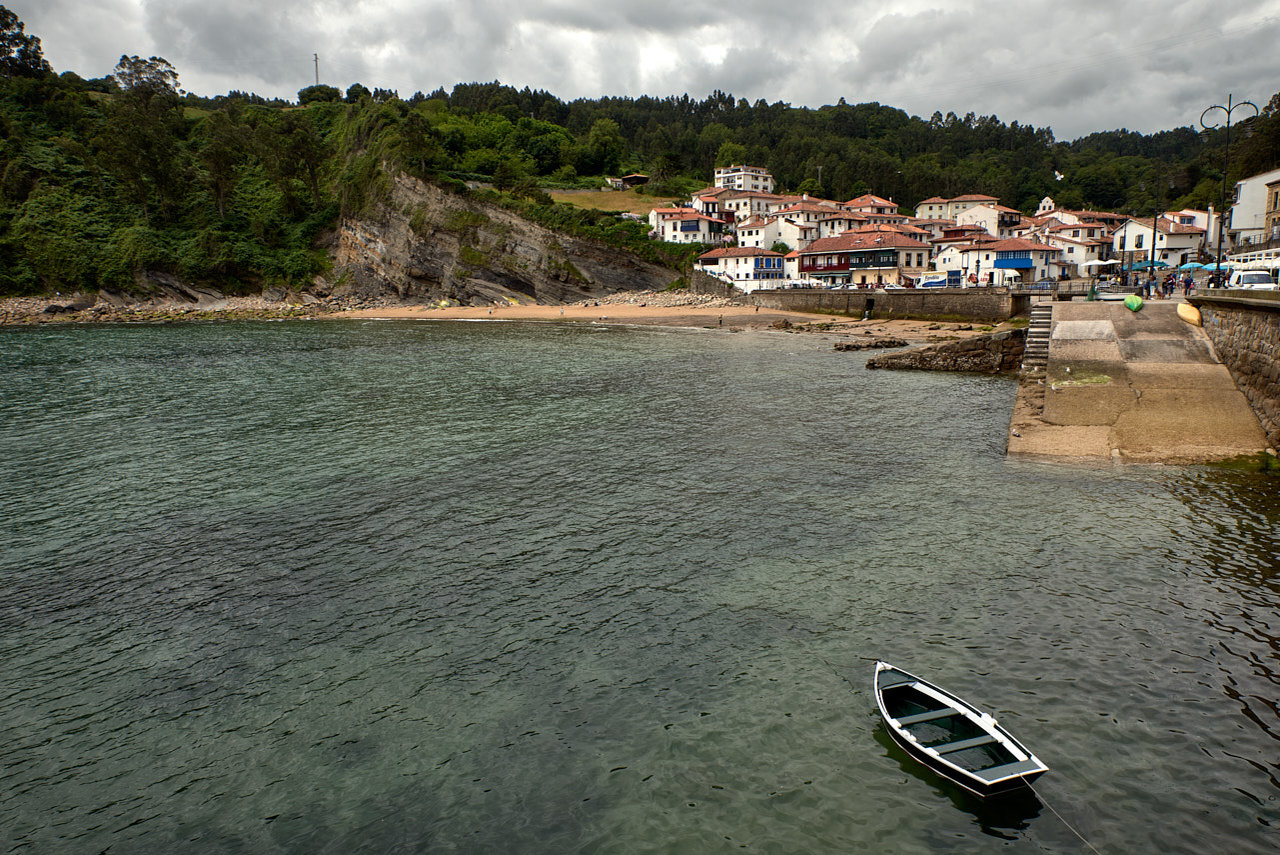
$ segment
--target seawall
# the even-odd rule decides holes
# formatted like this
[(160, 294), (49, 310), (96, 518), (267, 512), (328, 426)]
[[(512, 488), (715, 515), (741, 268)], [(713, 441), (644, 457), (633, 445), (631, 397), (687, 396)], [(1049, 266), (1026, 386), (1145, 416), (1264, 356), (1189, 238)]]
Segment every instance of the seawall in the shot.
[(991, 322), (999, 322), (1028, 311), (1031, 298), (1012, 294), (1006, 289), (931, 288), (932, 289), (850, 290), (812, 289), (756, 290), (746, 296), (749, 301), (763, 307), (792, 311), (827, 313), (881, 319), (906, 318), (928, 320), (953, 320), (962, 319)]
[(1280, 448), (1280, 292), (1226, 290), (1195, 295), (1188, 301), (1200, 309), (1204, 328), (1220, 360), (1226, 367), (1260, 421), (1273, 448)]

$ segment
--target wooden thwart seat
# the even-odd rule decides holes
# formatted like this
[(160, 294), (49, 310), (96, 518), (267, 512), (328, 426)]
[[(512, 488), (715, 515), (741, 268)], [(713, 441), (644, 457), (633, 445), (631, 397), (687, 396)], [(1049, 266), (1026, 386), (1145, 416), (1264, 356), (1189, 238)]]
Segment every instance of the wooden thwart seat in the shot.
[(942, 708), (944, 709), (928, 711), (912, 715), (901, 717), (896, 719), (900, 726), (905, 727), (909, 725), (926, 722), (959, 714), (959, 711), (949, 707)]
[(971, 773), (990, 783), (1008, 777), (1024, 774), (1042, 768), (1039, 764), (1032, 760), (1027, 760), (976, 770)]
[(984, 735), (968, 739), (937, 746), (931, 746), (940, 754), (947, 754), (957, 752), (984, 745), (995, 743), (997, 740), (990, 735), (984, 734)]

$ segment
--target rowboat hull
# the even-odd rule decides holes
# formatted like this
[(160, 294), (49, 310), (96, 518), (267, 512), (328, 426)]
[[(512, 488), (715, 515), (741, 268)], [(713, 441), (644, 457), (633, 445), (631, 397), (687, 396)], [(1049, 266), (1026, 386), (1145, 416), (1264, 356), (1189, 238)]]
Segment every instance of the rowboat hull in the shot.
[(914, 759), (970, 792), (983, 797), (1024, 790), (1048, 768), (991, 717), (949, 692), (884, 662), (877, 662), (875, 673), (876, 696), (881, 715), (891, 736)]

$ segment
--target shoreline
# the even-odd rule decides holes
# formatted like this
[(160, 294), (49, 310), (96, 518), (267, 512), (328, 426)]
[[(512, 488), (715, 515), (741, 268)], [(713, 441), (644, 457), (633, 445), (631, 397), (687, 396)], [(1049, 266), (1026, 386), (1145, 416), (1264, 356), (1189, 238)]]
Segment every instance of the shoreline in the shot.
[(837, 337), (896, 337), (915, 344), (961, 339), (992, 331), (992, 325), (900, 319), (866, 320), (848, 316), (778, 310), (736, 303), (727, 299), (672, 292), (623, 292), (602, 299), (559, 305), (509, 303), (490, 306), (445, 306), (388, 302), (381, 305), (343, 304), (333, 300), (298, 304), (268, 301), (260, 297), (228, 297), (200, 305), (161, 301), (119, 307), (78, 295), (57, 298), (25, 297), (0, 299), (0, 327), (30, 326), (242, 321), (247, 320), (421, 320), (511, 321), (579, 324), (586, 323), (731, 331), (765, 331), (820, 333)]

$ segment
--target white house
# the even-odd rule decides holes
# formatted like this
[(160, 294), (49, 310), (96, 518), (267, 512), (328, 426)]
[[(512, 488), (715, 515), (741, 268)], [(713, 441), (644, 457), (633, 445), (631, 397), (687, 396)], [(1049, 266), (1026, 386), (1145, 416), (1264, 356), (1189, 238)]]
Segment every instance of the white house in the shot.
[(717, 243), (725, 240), (724, 224), (720, 219), (703, 214), (690, 208), (657, 208), (650, 212), (651, 235), (657, 240), (675, 243)]
[(754, 216), (749, 219), (737, 223), (735, 227), (737, 242), (740, 247), (770, 249), (781, 240), (781, 235), (778, 217), (770, 217)]
[(932, 219), (945, 219), (956, 220), (961, 213), (976, 205), (983, 204), (998, 204), (998, 198), (979, 194), (969, 194), (949, 199), (934, 197), (922, 201), (917, 207), (916, 216), (921, 218)]
[(715, 249), (701, 255), (697, 260), (698, 269), (732, 284), (740, 290), (747, 292), (761, 288), (775, 288), (782, 284), (784, 277), (783, 254), (766, 249), (736, 247)]
[(781, 197), (774, 194), (754, 191), (729, 191), (720, 198), (720, 211), (727, 214), (731, 213), (738, 222), (754, 217), (767, 215), (773, 206), (781, 201)]
[(1020, 226), (1022, 219), (1021, 211), (992, 203), (980, 203), (961, 211), (956, 218), (957, 225), (978, 225), (995, 237), (1003, 239), (1012, 238), (1016, 229)]
[(1153, 221), (1129, 218), (1112, 235), (1112, 251), (1127, 265), (1133, 265), (1154, 260), (1170, 267), (1175, 267), (1194, 260), (1204, 241), (1204, 229), (1177, 223), (1164, 216)]
[(726, 187), (746, 191), (761, 191), (769, 194), (774, 190), (775, 183), (773, 178), (766, 168), (742, 165), (736, 165), (728, 167), (716, 168), (714, 174), (714, 182), (717, 187)]
[(873, 194), (865, 194), (842, 204), (846, 210), (869, 215), (897, 215), (899, 206), (891, 200), (880, 197)]
[(1241, 180), (1235, 184), (1235, 203), (1231, 208), (1228, 229), (1228, 237), (1232, 247), (1239, 251), (1251, 244), (1263, 243), (1267, 238), (1266, 227), (1267, 193), (1267, 185), (1280, 179), (1280, 168)]
[(1023, 238), (1013, 238), (1004, 240), (953, 245), (941, 250), (935, 260), (935, 268), (940, 271), (958, 270), (968, 284), (986, 285), (993, 284), (1029, 283), (1043, 278), (1057, 278), (1060, 271), (1059, 260), (1060, 250), (1056, 247)]

